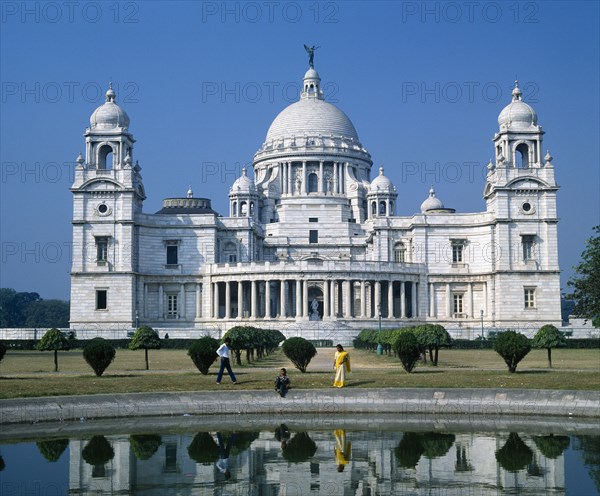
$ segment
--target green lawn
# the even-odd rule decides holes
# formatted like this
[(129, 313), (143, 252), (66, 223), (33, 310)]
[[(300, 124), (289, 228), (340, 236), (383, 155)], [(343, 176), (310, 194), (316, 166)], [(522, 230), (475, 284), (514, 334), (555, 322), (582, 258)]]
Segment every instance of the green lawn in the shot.
[[(0, 364), (0, 398), (108, 393), (167, 391), (192, 391), (237, 388), (242, 389), (269, 389), (279, 367), (287, 367), (295, 388), (304, 389), (331, 387), (333, 379), (333, 349), (319, 349), (306, 374), (298, 372), (280, 351), (252, 364), (233, 365), (240, 384), (234, 387), (227, 376), (219, 387), (215, 383), (216, 363), (208, 376), (201, 376), (184, 350), (153, 350), (149, 351), (150, 371), (144, 371), (144, 351), (117, 350), (116, 359), (101, 378), (96, 377), (83, 359), (81, 350), (59, 352), (59, 373), (53, 373), (53, 352), (9, 351)], [(445, 388), (456, 387), (564, 389), (600, 390), (600, 350), (553, 350), (553, 369), (547, 369), (546, 350), (533, 350), (519, 365), (517, 373), (509, 374), (500, 356), (490, 350), (441, 350), (438, 368), (420, 363), (410, 375), (403, 371), (398, 359), (358, 350), (349, 349), (353, 371), (348, 378), (348, 387), (424, 387)]]

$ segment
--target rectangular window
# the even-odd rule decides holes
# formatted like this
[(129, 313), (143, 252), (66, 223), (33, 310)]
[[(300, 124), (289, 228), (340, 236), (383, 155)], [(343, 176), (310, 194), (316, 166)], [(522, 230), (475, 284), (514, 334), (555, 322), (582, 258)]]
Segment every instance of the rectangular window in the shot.
[(465, 296), (461, 293), (457, 293), (453, 294), (453, 312), (455, 316), (458, 314), (460, 315), (463, 314), (463, 298)]
[(528, 261), (534, 259), (535, 236), (531, 235), (522, 235), (522, 247), (523, 261)]
[(318, 222), (318, 218), (309, 218), (309, 222), (312, 223), (316, 223)]
[(106, 310), (107, 308), (107, 290), (96, 290), (96, 310)]
[(524, 291), (524, 306), (526, 309), (529, 308), (536, 308), (535, 288), (525, 288)]
[(167, 297), (167, 317), (169, 318), (173, 318), (177, 317), (178, 313), (178, 295), (176, 294), (168, 294)]
[(464, 252), (465, 240), (452, 240), (452, 263), (464, 263)]
[(95, 237), (97, 253), (97, 262), (106, 262), (108, 255), (108, 237)]
[(231, 263), (237, 263), (237, 255), (233, 254), (229, 254), (228, 258), (228, 262)]
[(309, 230), (309, 243), (318, 243), (318, 230)]
[(178, 263), (178, 245), (176, 244), (168, 244), (166, 247), (166, 264), (169, 265), (177, 265)]

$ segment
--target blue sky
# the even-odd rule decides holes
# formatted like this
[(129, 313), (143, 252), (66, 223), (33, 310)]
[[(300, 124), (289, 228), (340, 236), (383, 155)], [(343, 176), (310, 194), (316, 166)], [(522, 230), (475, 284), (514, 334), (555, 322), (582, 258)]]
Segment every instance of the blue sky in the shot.
[(69, 299), (69, 284), (72, 198), (69, 190), (75, 156), (84, 149), (83, 134), (111, 79), (115, 85), (118, 103), (128, 112), (136, 142), (134, 158), (139, 160), (148, 198), (143, 206), (146, 213), (159, 210), (163, 197), (184, 196), (190, 183), (196, 196), (211, 197), (216, 211), (228, 215), (227, 191), (244, 164), (249, 164), (277, 113), (294, 101), (308, 62), (302, 44), (320, 45), (314, 60), (328, 98), (350, 116), (376, 167), (383, 166), (399, 191), (398, 215), (415, 214), (432, 184), (445, 204), (462, 212), (483, 211), (484, 166), (493, 155), (492, 139), (500, 110), (509, 102), (513, 81), (517, 75), (526, 101), (533, 106), (546, 133), (543, 146), (553, 154), (559, 190), (559, 254), (564, 288), (594, 226), (600, 223), (599, 130), (599, 3), (595, 2), (105, 2), (24, 2), (2, 1), (0, 64), (1, 72), (1, 263), (0, 286), (39, 292), (44, 298)]

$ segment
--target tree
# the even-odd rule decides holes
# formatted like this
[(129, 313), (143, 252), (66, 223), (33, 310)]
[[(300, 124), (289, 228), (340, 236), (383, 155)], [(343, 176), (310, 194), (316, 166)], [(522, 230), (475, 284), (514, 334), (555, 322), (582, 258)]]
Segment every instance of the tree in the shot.
[(567, 436), (559, 436), (550, 435), (546, 436), (533, 436), (533, 440), (536, 446), (539, 450), (546, 458), (553, 459), (557, 458), (562, 455), (564, 451), (570, 444), (570, 438)]
[(16, 328), (25, 326), (26, 312), (26, 308), (31, 302), (41, 301), (39, 294), (32, 292), (21, 292), (17, 293), (13, 288), (0, 288), (0, 328)]
[(493, 348), (504, 360), (508, 367), (509, 372), (514, 373), (516, 370), (518, 363), (528, 354), (531, 349), (531, 345), (525, 335), (511, 330), (501, 332), (494, 341)]
[(131, 350), (145, 349), (145, 369), (149, 371), (148, 352), (149, 349), (160, 349), (161, 345), (160, 339), (157, 332), (149, 326), (141, 326), (136, 331), (129, 346)]
[(96, 376), (100, 377), (109, 365), (111, 364), (115, 357), (116, 351), (114, 347), (111, 343), (100, 337), (95, 337), (83, 348), (83, 356), (86, 361), (95, 372)]
[(70, 310), (70, 306), (69, 302), (54, 299), (52, 300), (47, 300), (33, 301), (26, 306), (24, 312), (24, 327), (53, 327), (64, 328), (69, 327)]
[(201, 432), (197, 433), (188, 447), (188, 456), (197, 463), (208, 465), (216, 462), (219, 458), (219, 447), (211, 435), (207, 432)]
[(578, 265), (574, 267), (576, 274), (568, 281), (567, 285), (573, 288), (573, 292), (566, 297), (575, 300), (574, 311), (576, 315), (585, 318), (592, 319), (592, 324), (596, 327), (600, 327), (600, 224), (592, 229), (597, 234), (586, 241), (586, 247), (581, 256), (582, 260)]
[(36, 347), (37, 350), (42, 351), (54, 351), (54, 371), (58, 372), (58, 350), (69, 350), (69, 341), (62, 331), (55, 328), (52, 328), (46, 332)]
[(104, 465), (114, 457), (114, 450), (106, 438), (101, 435), (94, 436), (83, 449), (81, 454), (84, 461), (93, 466)]
[(54, 462), (58, 461), (60, 457), (67, 447), (69, 443), (68, 439), (57, 439), (53, 440), (35, 442), (39, 451), (46, 460), (50, 462)]
[(287, 358), (304, 374), (308, 365), (312, 359), (317, 353), (315, 346), (307, 340), (301, 337), (293, 337), (285, 340), (282, 346), (283, 351)]
[(411, 469), (415, 468), (424, 452), (424, 450), (419, 434), (412, 432), (405, 432), (402, 438), (395, 450), (395, 456), (399, 465), (404, 468)]
[(420, 356), (420, 347), (417, 339), (414, 333), (408, 330), (400, 330), (393, 338), (392, 347), (399, 358), (405, 371), (409, 373), (413, 370)]
[(563, 334), (553, 325), (545, 325), (540, 328), (532, 340), (530, 345), (534, 348), (543, 349), (547, 349), (548, 364), (549, 368), (552, 368), (552, 361), (551, 352), (553, 348), (566, 346), (566, 340)]
[(515, 432), (509, 434), (509, 436), (504, 446), (495, 453), (496, 459), (502, 468), (510, 472), (517, 472), (527, 467), (527, 465), (533, 460), (533, 452), (521, 439)]
[(207, 375), (210, 367), (214, 362), (217, 357), (216, 351), (219, 346), (219, 341), (209, 336), (205, 336), (193, 342), (188, 349), (188, 354), (202, 375)]
[(429, 352), (429, 356), (431, 361), (434, 366), (437, 366), (438, 362), (439, 347), (444, 347), (451, 346), (452, 342), (452, 339), (450, 335), (443, 326), (435, 324), (427, 324), (422, 326), (417, 327), (414, 333), (420, 345)]

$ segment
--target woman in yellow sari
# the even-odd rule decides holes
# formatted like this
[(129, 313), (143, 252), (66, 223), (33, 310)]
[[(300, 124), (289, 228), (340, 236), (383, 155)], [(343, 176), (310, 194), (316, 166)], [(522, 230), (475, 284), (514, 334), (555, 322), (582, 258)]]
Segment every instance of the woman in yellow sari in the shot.
[(345, 373), (351, 371), (350, 367), (350, 363), (349, 354), (345, 352), (343, 347), (340, 343), (336, 346), (336, 350), (334, 361), (334, 368), (336, 372), (333, 386), (338, 388), (344, 387), (345, 383)]
[(341, 429), (336, 429), (334, 433), (336, 441), (336, 446), (334, 447), (334, 451), (336, 460), (337, 470), (338, 472), (342, 472), (350, 460), (351, 452), (351, 443), (346, 439), (346, 435), (345, 430)]

